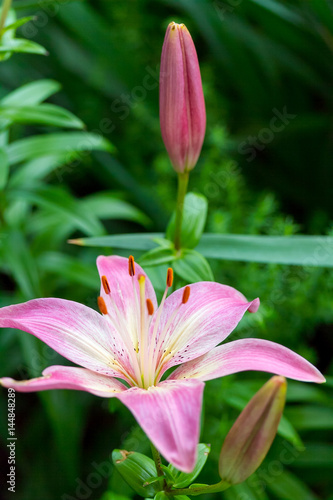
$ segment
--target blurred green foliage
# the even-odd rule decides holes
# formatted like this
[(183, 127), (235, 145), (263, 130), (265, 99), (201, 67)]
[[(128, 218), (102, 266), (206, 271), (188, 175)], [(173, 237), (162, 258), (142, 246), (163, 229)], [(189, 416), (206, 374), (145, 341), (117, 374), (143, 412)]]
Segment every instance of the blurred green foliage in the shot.
[[(1, 306), (42, 296), (70, 298), (94, 307), (99, 288), (95, 257), (112, 250), (69, 246), (68, 238), (135, 232), (164, 231), (175, 204), (176, 178), (162, 144), (158, 119), (158, 66), (165, 28), (170, 20), (185, 22), (197, 45), (207, 105), (208, 129), (202, 156), (190, 179), (190, 190), (209, 198), (207, 232), (263, 235), (322, 234), (333, 235), (331, 181), (333, 5), (326, 0), (202, 0), (52, 1), (14, 0), (17, 17), (36, 16), (17, 30), (17, 36), (46, 48), (49, 56), (16, 53), (1, 64), (0, 79), (0, 256)], [(249, 298), (260, 297), (262, 304), (258, 314), (245, 317), (232, 338), (255, 336), (277, 341), (299, 352), (331, 377), (323, 388), (290, 381), (287, 408), (280, 432), (266, 460), (254, 477), (216, 497), (228, 500), (314, 500), (331, 498), (333, 454), (332, 437), (333, 345), (332, 270), (322, 268), (210, 261), (216, 280), (236, 287)], [(111, 450), (118, 447), (148, 454), (148, 444), (128, 410), (115, 400), (107, 401), (73, 391), (54, 391), (36, 394), (20, 394), (17, 398), (17, 500), (79, 499), (126, 500), (135, 496), (111, 465)], [(245, 373), (206, 383), (201, 442), (211, 443), (211, 454), (198, 482), (217, 482), (217, 461), (223, 439), (235, 418), (267, 376)], [(67, 362), (27, 333), (2, 330), (0, 337), (0, 375), (20, 378), (38, 376), (47, 365)], [(0, 393), (0, 471), (7, 471), (7, 403), (5, 390)], [(157, 291), (164, 287), (164, 266), (149, 270)], [(11, 498), (7, 488), (3, 487), (4, 498)]]

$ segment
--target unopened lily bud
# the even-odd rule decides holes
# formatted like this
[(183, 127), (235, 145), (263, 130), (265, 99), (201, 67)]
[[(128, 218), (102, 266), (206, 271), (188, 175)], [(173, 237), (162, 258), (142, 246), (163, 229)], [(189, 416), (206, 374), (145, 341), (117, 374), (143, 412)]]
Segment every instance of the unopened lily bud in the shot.
[(128, 484), (132, 487), (135, 492), (144, 497), (154, 497), (157, 492), (161, 489), (158, 482), (154, 482), (153, 484), (149, 484), (151, 480), (157, 476), (157, 473), (154, 461), (148, 457), (140, 453), (134, 452), (129, 452), (125, 450), (114, 450), (112, 453), (112, 460), (117, 470)]
[(174, 168), (178, 173), (184, 173), (194, 168), (200, 154), (204, 138), (206, 126), (206, 113), (199, 65), (196, 50), (190, 34), (185, 25), (172, 22), (167, 29), (162, 50), (160, 74), (160, 121), (163, 140)]
[(270, 379), (254, 396), (247, 405), (239, 416), (229, 432), (224, 442), (221, 452), (219, 464), (219, 473), (221, 478), (231, 484), (237, 484), (242, 482), (248, 478), (260, 465), (264, 459), (275, 437), (285, 404), (286, 392), (287, 383), (284, 377), (276, 376)]

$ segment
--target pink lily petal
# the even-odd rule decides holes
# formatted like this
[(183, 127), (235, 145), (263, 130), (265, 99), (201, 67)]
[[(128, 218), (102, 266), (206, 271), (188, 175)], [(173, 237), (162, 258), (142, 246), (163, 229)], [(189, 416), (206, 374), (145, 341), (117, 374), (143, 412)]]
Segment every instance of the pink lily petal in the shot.
[(318, 369), (302, 357), (291, 350), (279, 344), (270, 341), (259, 339), (241, 339), (216, 347), (206, 354), (177, 368), (171, 375), (169, 379), (195, 378), (205, 381), (247, 370), (262, 371), (306, 382), (324, 383), (325, 379)]
[[(170, 358), (163, 362), (160, 377), (169, 367), (189, 361), (206, 353), (225, 339), (234, 329), (246, 311), (256, 312), (259, 306), (259, 299), (248, 302), (242, 294), (232, 287), (212, 282), (201, 282), (190, 285), (190, 296), (186, 304), (182, 303), (184, 288), (177, 290), (166, 299), (157, 332), (159, 356), (164, 355)], [(155, 327), (153, 322), (151, 328)]]
[(119, 363), (126, 367), (130, 366), (128, 354), (124, 345), (116, 330), (106, 322), (105, 318), (94, 310), (76, 302), (60, 299), (48, 298), (34, 300), (21, 304), (0, 308), (0, 327), (16, 328), (26, 331), (40, 339), (56, 351), (71, 361), (94, 371), (110, 376), (128, 379)]
[(133, 388), (116, 395), (133, 414), (139, 424), (162, 455), (178, 469), (185, 472), (191, 472), (196, 462), (196, 452), (199, 439), (200, 419), (204, 383), (197, 380), (189, 380), (185, 381), (165, 381), (148, 389)]
[(119, 393), (128, 389), (120, 382), (113, 378), (98, 374), (89, 370), (82, 368), (62, 366), (51, 366), (44, 370), (41, 377), (23, 381), (17, 381), (11, 378), (0, 378), (0, 385), (8, 388), (12, 388), (20, 392), (30, 392), (54, 389), (69, 389), (85, 391), (101, 397), (114, 397)]
[[(101, 295), (105, 302), (109, 316), (112, 322), (120, 331), (123, 338), (128, 337), (131, 341), (131, 347), (136, 344), (138, 327), (140, 323), (140, 319), (138, 307), (139, 303), (139, 288), (138, 279), (141, 275), (145, 276), (145, 296), (151, 300), (155, 310), (157, 309), (157, 302), (155, 292), (150, 280), (139, 264), (135, 263), (135, 275), (132, 279), (129, 273), (129, 262), (127, 258), (116, 256), (99, 256), (97, 259), (97, 265), (100, 277), (105, 276), (110, 288), (110, 294), (105, 292), (103, 285), (101, 287)], [(147, 315), (146, 322), (148, 319), (148, 310)]]

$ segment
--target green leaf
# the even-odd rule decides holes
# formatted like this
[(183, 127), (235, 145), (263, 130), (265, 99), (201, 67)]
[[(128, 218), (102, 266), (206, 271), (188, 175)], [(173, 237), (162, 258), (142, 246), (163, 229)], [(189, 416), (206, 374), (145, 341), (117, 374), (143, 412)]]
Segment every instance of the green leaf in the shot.
[(78, 229), (87, 234), (103, 234), (104, 228), (98, 219), (93, 214), (83, 212), (79, 201), (74, 198), (68, 193), (62, 189), (48, 186), (33, 190), (16, 190), (10, 191), (8, 195), (9, 199), (13, 199), (26, 200), (38, 206), (45, 207), (65, 216), (67, 221), (71, 222), (76, 229)]
[(164, 264), (168, 264), (176, 260), (177, 258), (173, 249), (169, 248), (162, 247), (158, 247), (149, 251), (139, 258), (139, 264), (142, 266), (156, 266)]
[(49, 174), (58, 168), (62, 168), (68, 159), (68, 152), (60, 152), (59, 154), (55, 153), (51, 155), (43, 156), (35, 158), (27, 162), (18, 169), (16, 169), (10, 177), (9, 182), (10, 188), (23, 186), (24, 188), (31, 187), (37, 183), (35, 182), (44, 178)]
[(3, 28), (3, 32), (5, 32), (9, 30), (15, 30), (19, 27), (25, 24), (30, 21), (35, 19), (35, 17), (33, 16), (26, 16), (28, 17), (23, 17), (12, 23), (7, 25)]
[[(242, 261), (266, 263), (277, 263), (289, 265), (295, 265), (333, 267), (333, 237), (319, 236), (272, 236), (217, 234), (204, 233), (196, 250), (209, 259)], [(81, 239), (79, 244), (83, 246), (110, 247), (137, 250), (149, 250), (155, 247), (154, 238), (163, 238), (163, 233), (149, 233), (151, 234), (127, 235), (114, 235), (91, 239), (92, 238)]]
[(298, 430), (306, 431), (333, 429), (333, 411), (332, 407), (313, 406), (303, 405), (302, 406), (292, 407), (287, 407), (286, 412), (287, 417), (291, 422)]
[(94, 263), (90, 266), (79, 260), (59, 252), (45, 252), (38, 257), (38, 268), (49, 273), (53, 273), (58, 276), (67, 281), (81, 285), (82, 285), (96, 291), (98, 287), (98, 279)]
[(192, 283), (200, 281), (213, 281), (214, 277), (210, 267), (208, 263), (204, 257), (199, 253), (193, 250), (186, 250), (186, 249), (182, 251), (181, 257), (173, 262), (173, 268), (175, 273), (188, 283), (192, 282)]
[(285, 470), (281, 470), (280, 474), (276, 478), (276, 480), (268, 481), (267, 486), (269, 490), (273, 492), (276, 497), (287, 500), (318, 500), (318, 497), (311, 492), (307, 486), (307, 485), (294, 475), (289, 472)]
[(203, 468), (206, 462), (211, 449), (209, 444), (200, 443), (197, 448), (198, 458), (195, 467), (191, 473), (186, 473), (178, 471), (175, 467), (170, 464), (168, 467), (175, 478), (175, 481), (173, 487), (176, 488), (183, 488), (189, 486), (197, 477)]
[(108, 192), (102, 192), (89, 196), (82, 200), (83, 210), (94, 213), (94, 215), (102, 219), (107, 219), (130, 220), (137, 222), (145, 226), (152, 224), (150, 220), (143, 212), (127, 202), (116, 198), (113, 191)]
[(3, 98), (1, 99), (0, 104), (3, 105), (21, 105), (24, 103), (25, 106), (30, 106), (39, 104), (49, 97), (57, 92), (61, 89), (61, 85), (57, 82), (53, 80), (47, 79), (43, 79), (37, 81), (26, 84), (13, 91)]
[(10, 271), (20, 290), (26, 300), (35, 298), (41, 295), (39, 277), (35, 259), (33, 259), (29, 246), (22, 233), (15, 230), (11, 230), (3, 241), (3, 246), (2, 250), (5, 258), (5, 262), (9, 264)]
[(4, 189), (6, 185), (8, 177), (9, 170), (9, 166), (8, 157), (6, 152), (4, 148), (0, 148), (0, 190)]
[[(181, 248), (189, 248), (191, 249), (196, 247), (200, 240), (206, 223), (208, 208), (208, 204), (207, 200), (203, 195), (191, 192), (186, 195), (184, 203), (181, 236)], [(166, 233), (167, 237), (170, 241), (174, 241), (175, 233), (175, 222), (176, 216), (174, 212), (169, 223)]]
[(292, 265), (333, 267), (333, 237), (295, 235), (297, 236), (270, 236), (234, 235), (204, 234), (196, 250), (208, 258), (224, 260), (244, 261), (266, 263), (275, 263)]
[[(7, 151), (10, 164), (14, 164), (33, 159), (39, 156), (54, 154), (58, 154), (61, 152), (68, 152), (68, 161), (73, 160), (80, 160), (79, 152), (96, 149), (112, 152), (113, 148), (110, 142), (106, 139), (97, 134), (81, 132), (69, 132), (67, 133), (62, 133), (41, 135), (27, 138), (16, 141), (7, 147)], [(76, 157), (70, 154), (71, 150), (77, 152)]]
[(156, 247), (155, 238), (163, 238), (163, 233), (146, 233), (142, 234), (131, 234), (111, 235), (99, 237), (91, 238), (82, 238), (70, 241), (70, 243), (75, 244), (82, 246), (101, 247), (117, 248), (122, 249), (135, 250), (139, 250), (143, 251), (152, 249), (152, 248)]
[(84, 128), (84, 123), (67, 110), (52, 104), (43, 104), (36, 106), (18, 106), (0, 105), (0, 110), (1, 118), (8, 119), (11, 123), (32, 124), (37, 124), (80, 129)]
[(40, 45), (34, 42), (24, 39), (14, 38), (16, 39), (9, 40), (2, 44), (0, 44), (0, 54), (7, 53), (11, 54), (12, 53), (17, 53), (21, 52), (26, 53), (33, 53), (43, 55), (47, 55), (48, 53), (46, 49)]

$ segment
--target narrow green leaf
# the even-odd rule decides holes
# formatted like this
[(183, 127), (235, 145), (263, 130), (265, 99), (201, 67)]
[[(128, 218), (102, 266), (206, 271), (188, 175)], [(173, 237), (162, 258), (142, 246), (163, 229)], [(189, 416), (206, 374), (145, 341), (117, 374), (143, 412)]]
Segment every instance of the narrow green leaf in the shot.
[(9, 170), (9, 166), (8, 157), (6, 152), (4, 148), (0, 148), (0, 190), (4, 189), (7, 183), (8, 176)]
[(54, 126), (59, 127), (76, 128), (80, 129), (84, 128), (84, 123), (70, 112), (58, 106), (51, 104), (43, 104), (36, 106), (18, 106), (0, 105), (0, 111), (1, 117), (8, 120), (12, 123), (31, 124), (37, 124)]
[(10, 188), (23, 186), (25, 188), (32, 186), (52, 172), (58, 168), (60, 169), (65, 168), (66, 160), (68, 160), (68, 152), (59, 152), (61, 153), (38, 157), (31, 160), (20, 166), (20, 168), (16, 169), (10, 177), (9, 182)]
[(36, 18), (33, 16), (28, 16), (19, 19), (16, 21), (8, 25), (7, 25), (3, 28), (3, 32), (5, 32), (9, 30), (15, 30), (19, 27)]
[[(200, 240), (206, 223), (208, 208), (208, 204), (207, 200), (203, 195), (191, 192), (186, 194), (183, 210), (183, 216), (181, 236), (181, 248), (189, 248), (191, 249), (196, 247)], [(169, 223), (166, 233), (167, 237), (170, 241), (174, 241), (175, 233), (175, 226), (176, 214), (174, 212)]]
[(294, 475), (289, 472), (283, 469), (276, 479), (271, 481), (267, 482), (267, 486), (269, 490), (273, 492), (278, 498), (289, 500), (318, 500), (318, 497), (310, 491), (307, 485)]
[(104, 228), (98, 219), (93, 214), (83, 212), (79, 201), (74, 198), (68, 193), (62, 189), (48, 186), (46, 187), (42, 187), (37, 190), (15, 190), (9, 192), (9, 199), (15, 199), (26, 200), (33, 204), (53, 210), (57, 213), (61, 213), (66, 217), (67, 221), (70, 221), (76, 229), (79, 229), (86, 234), (92, 235), (95, 234), (103, 234)]
[(302, 405), (303, 406), (291, 407), (287, 407), (286, 411), (286, 415), (293, 425), (299, 430), (305, 430), (309, 431), (318, 430), (333, 429), (333, 408), (331, 407), (314, 406)]
[(91, 195), (82, 200), (83, 210), (94, 213), (98, 217), (102, 219), (107, 219), (130, 220), (137, 222), (145, 226), (149, 226), (151, 223), (150, 219), (140, 210), (127, 202), (116, 198), (112, 190)]
[(26, 84), (13, 91), (3, 98), (1, 99), (0, 104), (3, 105), (21, 105), (30, 106), (39, 104), (49, 97), (57, 92), (61, 89), (61, 85), (57, 82), (53, 80), (47, 79), (37, 80), (37, 81)]
[(229, 234), (225, 235), (205, 233), (203, 236), (196, 250), (202, 253), (205, 257), (214, 259), (268, 263), (275, 263), (291, 265), (314, 266), (333, 267), (333, 237), (317, 236), (306, 236), (302, 235), (290, 236), (233, 235)]
[(16, 38), (16, 39), (6, 41), (4, 44), (0, 44), (0, 53), (17, 53), (21, 52), (26, 53), (33, 53), (43, 55), (47, 55), (48, 53), (46, 49), (40, 45), (34, 42), (24, 39), (20, 39)]
[(163, 233), (145, 233), (141, 234), (134, 234), (112, 235), (105, 236), (101, 237), (87, 238), (82, 238), (75, 240), (71, 240), (70, 243), (75, 244), (82, 246), (101, 247), (106, 247), (132, 250), (139, 250), (143, 251), (152, 249), (156, 247), (155, 238), (163, 238)]
[[(217, 234), (205, 233), (195, 250), (207, 258), (222, 260), (227, 260), (296, 265), (326, 267), (333, 267), (333, 237), (319, 236), (272, 236)], [(130, 235), (114, 235), (91, 239), (87, 238), (79, 241), (82, 246), (110, 247), (139, 250), (149, 250), (155, 247), (154, 238), (163, 238), (163, 233), (149, 233), (151, 234)]]
[(59, 252), (45, 252), (38, 257), (38, 263), (37, 261), (38, 268), (49, 273), (53, 273), (58, 276), (70, 282), (82, 285), (96, 291), (98, 287), (98, 279), (94, 263), (90, 266), (79, 260)]
[(13, 229), (7, 235), (3, 242), (2, 250), (5, 258), (5, 262), (9, 264), (10, 268), (10, 272), (15, 280), (21, 292), (26, 300), (35, 298), (41, 295), (38, 271), (36, 265), (36, 263), (31, 254), (30, 249), (22, 233)]
[[(78, 161), (80, 157), (79, 151), (88, 151), (96, 149), (112, 152), (113, 148), (110, 142), (106, 139), (96, 134), (81, 132), (69, 132), (67, 133), (62, 133), (41, 135), (27, 138), (16, 141), (7, 147), (7, 151), (10, 164), (15, 164), (23, 161), (27, 161), (35, 158), (41, 156), (53, 154), (57, 154), (61, 152), (68, 152), (68, 160)], [(74, 156), (69, 153), (73, 150), (78, 153)]]
[(196, 251), (192, 250), (188, 250), (184, 249), (182, 253), (181, 257), (173, 262), (173, 268), (175, 273), (187, 282), (192, 283), (200, 281), (213, 281), (214, 277), (211, 269), (208, 263), (204, 257)]

